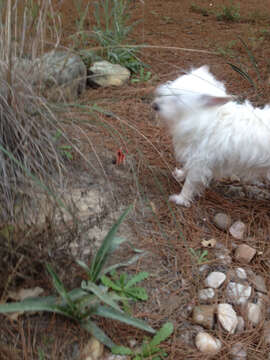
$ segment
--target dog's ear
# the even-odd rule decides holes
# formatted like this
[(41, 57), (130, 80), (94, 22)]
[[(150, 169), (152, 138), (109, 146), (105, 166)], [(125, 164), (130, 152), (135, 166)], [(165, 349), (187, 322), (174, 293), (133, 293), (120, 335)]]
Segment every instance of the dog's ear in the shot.
[(220, 106), (225, 104), (228, 102), (232, 101), (234, 99), (230, 96), (221, 96), (223, 97), (209, 95), (203, 94), (205, 95), (201, 95), (200, 99), (205, 107), (209, 107)]

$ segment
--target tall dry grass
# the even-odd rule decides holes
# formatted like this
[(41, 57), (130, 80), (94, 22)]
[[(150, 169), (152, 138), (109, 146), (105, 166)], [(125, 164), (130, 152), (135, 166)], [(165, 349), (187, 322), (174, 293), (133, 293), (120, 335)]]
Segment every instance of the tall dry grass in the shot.
[(60, 153), (55, 140), (55, 135), (61, 127), (60, 123), (46, 101), (38, 92), (38, 86), (33, 85), (32, 66), (33, 62), (48, 48), (57, 47), (60, 41), (60, 22), (52, 7), (51, 0), (40, 0), (36, 1), (28, 0), (0, 0), (0, 144), (0, 185), (1, 211), (0, 220), (16, 219), (15, 205), (18, 192), (22, 185), (35, 182), (50, 187), (56, 182), (61, 180), (61, 176), (65, 167), (64, 160)]

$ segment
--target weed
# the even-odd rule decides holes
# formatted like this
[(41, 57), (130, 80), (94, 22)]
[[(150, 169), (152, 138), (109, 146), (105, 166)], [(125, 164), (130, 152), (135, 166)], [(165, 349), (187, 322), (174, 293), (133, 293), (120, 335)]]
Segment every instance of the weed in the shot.
[(127, 347), (121, 346), (117, 346), (112, 348), (112, 354), (131, 356), (132, 360), (140, 360), (148, 358), (154, 360), (160, 360), (167, 357), (167, 353), (159, 347), (160, 343), (166, 340), (173, 332), (173, 324), (168, 322), (162, 326), (160, 330), (158, 330), (155, 336), (151, 340), (145, 339), (142, 345), (138, 347), (138, 350), (134, 350)]
[(219, 53), (223, 56), (232, 58), (236, 56), (234, 49), (233, 49), (237, 42), (237, 40), (231, 40), (226, 46), (222, 47), (218, 47), (217, 49), (218, 53)]
[(83, 47), (87, 45), (89, 41), (90, 36), (89, 35), (89, 31), (86, 31), (85, 28), (87, 23), (87, 19), (89, 8), (90, 3), (89, 1), (85, 7), (83, 7), (83, 0), (73, 0), (73, 2), (77, 12), (76, 27), (76, 34), (72, 36), (75, 41), (75, 48)]
[(140, 83), (149, 81), (151, 79), (152, 73), (150, 71), (146, 71), (145, 68), (141, 67), (139, 71), (138, 76), (134, 76), (131, 80), (131, 83)]
[(101, 0), (94, 3), (95, 8), (94, 10), (95, 24), (93, 33), (93, 37), (97, 43), (101, 46), (104, 58), (113, 63), (118, 63), (129, 68), (132, 72), (137, 73), (141, 68), (145, 66), (138, 57), (138, 47), (132, 46), (133, 45), (125, 46), (130, 33), (138, 23), (138, 21), (128, 24), (130, 20), (130, 15), (129, 6), (132, 0)]
[[(115, 345), (112, 341), (95, 323), (92, 319), (93, 316), (98, 316), (116, 320), (151, 333), (156, 333), (153, 329), (143, 321), (132, 317), (124, 313), (118, 304), (123, 299), (113, 292), (109, 292), (107, 288), (100, 284), (100, 278), (105, 273), (112, 270), (112, 268), (104, 269), (105, 262), (108, 257), (125, 240), (115, 237), (116, 231), (129, 212), (129, 207), (120, 217), (107, 234), (89, 267), (83, 262), (78, 262), (86, 271), (90, 280), (81, 282), (81, 287), (68, 291), (50, 265), (47, 265), (47, 269), (52, 278), (53, 284), (59, 296), (50, 296), (42, 298), (37, 298), (27, 299), (21, 302), (15, 303), (0, 304), (0, 313), (7, 313), (21, 311), (47, 311), (57, 313), (68, 317), (76, 321), (101, 342), (110, 348)], [(115, 264), (114, 268), (125, 265), (127, 264)], [(130, 280), (132, 286), (137, 279)], [(135, 261), (137, 257), (136, 258), (129, 261)]]
[(190, 7), (190, 11), (194, 13), (200, 14), (204, 16), (209, 16), (208, 10), (202, 7), (197, 5), (198, 4), (192, 3)]
[(105, 275), (102, 276), (101, 280), (103, 284), (121, 296), (124, 310), (128, 313), (130, 313), (130, 307), (128, 303), (129, 299), (146, 301), (149, 298), (144, 288), (140, 287), (135, 287), (134, 285), (139, 282), (147, 278), (150, 275), (146, 272), (141, 272), (131, 277), (127, 275), (129, 274), (123, 273), (118, 276), (114, 270), (110, 275), (110, 278)]
[(221, 21), (225, 21), (238, 22), (240, 19), (240, 9), (239, 4), (235, 5), (233, 1), (234, 0), (231, 0), (229, 4), (230, 5), (224, 5), (221, 10), (216, 16), (217, 20)]
[(192, 256), (198, 264), (201, 264), (209, 260), (207, 258), (208, 255), (208, 251), (206, 250), (195, 250), (192, 248), (189, 249), (189, 250)]

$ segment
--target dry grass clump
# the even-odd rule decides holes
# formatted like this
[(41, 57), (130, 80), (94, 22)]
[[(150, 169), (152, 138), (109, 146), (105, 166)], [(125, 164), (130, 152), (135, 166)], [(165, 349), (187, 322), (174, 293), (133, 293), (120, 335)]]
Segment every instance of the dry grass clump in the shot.
[[(41, 0), (36, 3), (26, 0), (15, 1), (9, 0), (0, 2), (1, 7), (0, 26), (0, 160), (0, 194), (2, 198), (1, 213), (3, 219), (15, 217), (14, 206), (19, 184), (27, 183), (30, 178), (38, 183), (47, 184), (56, 171), (59, 175), (64, 168), (64, 163), (56, 143), (55, 136), (59, 131), (60, 125), (44, 99), (36, 93), (31, 76), (31, 61), (41, 54), (46, 44), (46, 34), (48, 26), (48, 14), (53, 19), (51, 0)], [(50, 29), (56, 30), (55, 22), (51, 20)]]

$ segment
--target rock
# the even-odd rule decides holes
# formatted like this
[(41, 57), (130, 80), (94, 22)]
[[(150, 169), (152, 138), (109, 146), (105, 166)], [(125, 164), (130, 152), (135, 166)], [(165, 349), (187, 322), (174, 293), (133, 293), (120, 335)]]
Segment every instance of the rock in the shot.
[(126, 360), (130, 359), (129, 357), (120, 355), (109, 354), (108, 356), (103, 359), (106, 360)]
[(245, 231), (246, 231), (246, 225), (241, 221), (236, 221), (230, 226), (229, 231), (231, 235), (235, 238), (240, 240), (243, 239)]
[(217, 309), (217, 316), (219, 321), (224, 329), (230, 333), (234, 333), (236, 329), (238, 322), (238, 320), (237, 315), (232, 306), (232, 305), (225, 303), (221, 303), (223, 304), (218, 304)]
[(105, 87), (110, 86), (120, 86), (127, 82), (130, 76), (130, 71), (126, 68), (118, 64), (111, 64), (110, 62), (103, 60), (105, 61), (99, 61), (94, 63), (89, 69), (92, 74), (87, 78), (92, 82), (96, 83), (97, 85)]
[(231, 217), (228, 215), (224, 213), (216, 213), (213, 219), (214, 224), (221, 230), (225, 230), (224, 231), (228, 230), (232, 222)]
[(236, 333), (240, 333), (244, 331), (245, 327), (245, 323), (243, 318), (242, 316), (238, 316), (238, 321), (236, 329)]
[(233, 344), (230, 351), (232, 358), (232, 360), (245, 360), (247, 357), (247, 351), (245, 349), (244, 345), (240, 342)]
[(224, 273), (215, 271), (216, 272), (211, 272), (207, 277), (204, 282), (207, 287), (215, 288), (219, 288), (225, 280), (226, 279), (226, 275)]
[(82, 351), (80, 357), (80, 359), (85, 360), (96, 360), (100, 359), (103, 354), (104, 349), (104, 345), (97, 340), (93, 336), (85, 346)]
[(50, 100), (55, 102), (60, 100), (71, 101), (75, 99), (86, 89), (87, 69), (83, 62), (79, 56), (68, 51), (54, 50), (45, 54), (39, 59), (38, 59), (34, 65), (34, 72), (36, 73), (34, 81), (34, 85), (39, 87), (43, 95)]
[(252, 284), (256, 290), (263, 293), (267, 293), (267, 289), (265, 283), (265, 279), (260, 275), (254, 275), (256, 274), (249, 276), (249, 279)]
[(192, 318), (195, 323), (203, 326), (209, 329), (212, 329), (214, 322), (214, 314), (216, 307), (215, 305), (202, 305), (194, 307), (193, 311), (193, 315)]
[(198, 268), (198, 269), (201, 274), (208, 273), (210, 268), (208, 264), (204, 264), (202, 265)]
[(205, 332), (200, 332), (196, 335), (195, 342), (196, 346), (202, 353), (211, 354), (216, 354), (221, 348), (221, 343), (219, 339), (215, 338), (209, 334)]
[(229, 300), (235, 304), (244, 304), (249, 298), (251, 294), (252, 289), (251, 286), (238, 283), (234, 282), (229, 282), (226, 289), (227, 295)]
[(243, 280), (247, 279), (247, 274), (245, 270), (243, 268), (239, 267), (235, 269), (236, 276), (240, 279)]
[(262, 304), (258, 303), (257, 304), (249, 302), (247, 304), (247, 317), (250, 322), (253, 325), (257, 326), (262, 319)]
[(263, 339), (266, 344), (270, 344), (270, 320), (269, 320), (265, 322), (263, 326)]
[(198, 296), (199, 300), (206, 301), (214, 298), (215, 294), (215, 292), (213, 288), (207, 288), (199, 290)]
[(224, 265), (230, 265), (232, 261), (232, 260), (231, 256), (226, 252), (228, 251), (219, 250), (215, 251), (216, 258), (220, 261), (218, 262)]
[(242, 262), (247, 263), (249, 263), (252, 259), (256, 253), (256, 250), (248, 245), (244, 244), (240, 244), (236, 249), (235, 254), (235, 259)]

